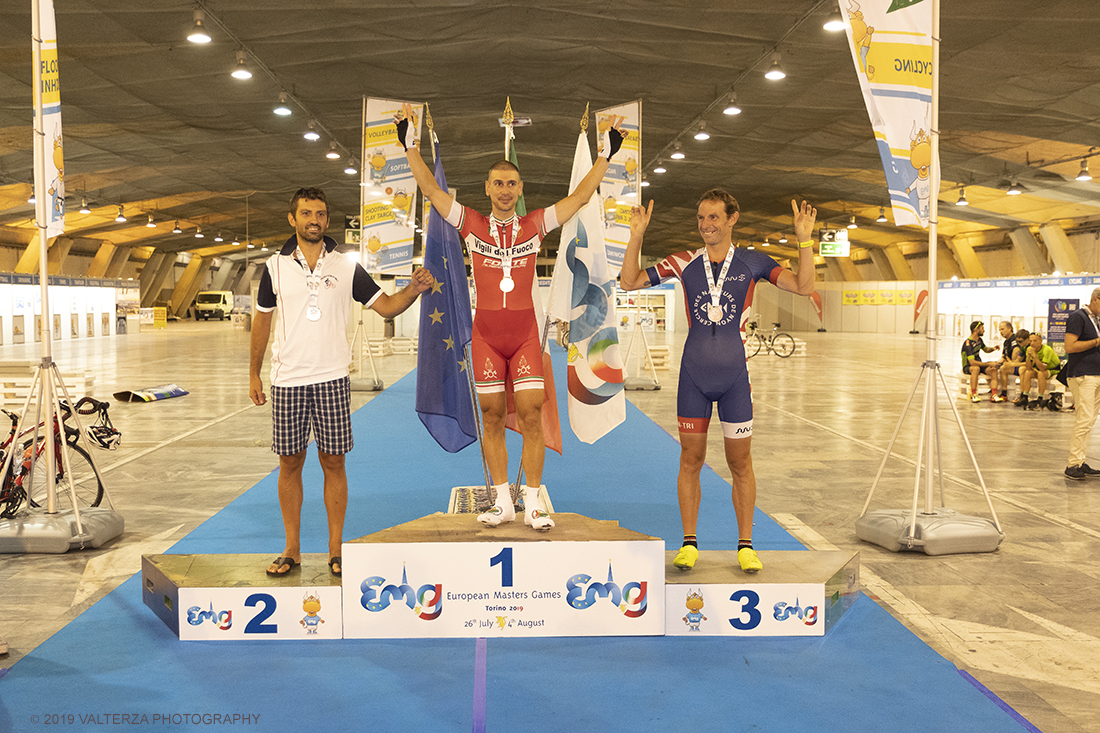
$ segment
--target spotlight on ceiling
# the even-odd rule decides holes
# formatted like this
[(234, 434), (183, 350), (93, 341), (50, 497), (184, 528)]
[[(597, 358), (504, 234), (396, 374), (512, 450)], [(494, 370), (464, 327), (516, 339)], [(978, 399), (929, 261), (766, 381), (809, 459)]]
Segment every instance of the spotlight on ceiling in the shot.
[(146, 228), (155, 228), (156, 226), (153, 215), (149, 213)]
[(316, 132), (313, 120), (310, 120), (307, 125), (307, 129), (303, 135), (306, 140), (312, 141), (316, 141), (320, 139), (320, 135)]
[(90, 214), (91, 210), (86, 203), (86, 199), (82, 198), (82, 204), (80, 210), (79, 208), (79, 213), (84, 214)]
[(657, 166), (653, 169), (654, 173), (664, 173), (667, 169), (663, 165), (663, 159), (659, 159)]
[(674, 151), (669, 157), (676, 160), (681, 160), (685, 158), (685, 154), (681, 151), (681, 145), (679, 141), (675, 141)]
[(354, 175), (358, 173), (358, 171), (355, 165), (355, 161), (353, 160), (348, 162), (348, 164), (344, 171), (347, 175)]
[(207, 32), (203, 22), (204, 20), (204, 11), (200, 8), (195, 8), (193, 12), (194, 25), (187, 38), (191, 42), (201, 44), (210, 42), (211, 38)]
[(246, 62), (246, 52), (242, 49), (236, 51), (236, 63), (234, 69), (230, 75), (237, 79), (244, 80), (252, 79), (252, 73), (249, 69)]
[(123, 209), (123, 205), (119, 204), (118, 207), (118, 213), (115, 220), (116, 222), (123, 223), (127, 221), (126, 217), (124, 216)]
[(32, 193), (30, 197), (27, 199), (27, 203), (30, 204), (35, 204), (36, 202), (36, 198), (34, 194)]
[(1015, 180), (1013, 180), (1005, 195), (1021, 195), (1022, 191)]
[(292, 110), (288, 105), (287, 93), (283, 90), (279, 95), (279, 102), (273, 110), (273, 113), (280, 116), (288, 116), (292, 114)]
[(782, 68), (780, 64), (780, 53), (777, 51), (773, 51), (772, 56), (772, 63), (765, 75), (766, 78), (770, 80), (780, 80), (786, 77), (786, 73)]
[(884, 223), (888, 221), (885, 212), (884, 207), (880, 207), (880, 211), (878, 216), (876, 222), (880, 223)]
[(235, 237), (234, 237), (232, 242), (232, 246), (240, 246), (240, 241)]
[(694, 139), (702, 141), (710, 138), (709, 134), (706, 130), (706, 126), (705, 121), (701, 121), (700, 125), (698, 130), (694, 136)]
[(858, 224), (856, 223), (856, 219), (854, 215), (850, 215), (849, 222), (847, 225), (847, 229), (858, 229)]
[(643, 172), (642, 177), (640, 184), (643, 187), (647, 187), (651, 184), (650, 183), (647, 179), (645, 174)]
[(330, 149), (326, 154), (326, 158), (335, 160), (341, 157), (339, 152), (335, 141), (330, 141)]
[(960, 194), (955, 204), (957, 206), (968, 206), (969, 204), (965, 196), (965, 187), (960, 189)]
[(728, 106), (723, 111), (724, 114), (729, 115), (735, 115), (740, 114), (742, 110), (738, 105), (736, 92), (732, 92)]
[(220, 232), (220, 230), (214, 238), (215, 243), (216, 242), (220, 242), (224, 241), (224, 240)]
[(834, 10), (829, 16), (823, 25), (824, 29), (831, 32), (837, 32), (845, 30), (845, 24), (838, 10)]
[(766, 239), (762, 244), (762, 246), (767, 247), (771, 246), (770, 245), (770, 241)]
[(1093, 179), (1089, 172), (1088, 163), (1088, 158), (1081, 160), (1081, 168), (1075, 180), (1080, 181), (1089, 181)]
[(781, 235), (779, 239), (779, 243), (784, 244), (788, 241), (785, 235), (786, 234), (782, 235)]
[(176, 234), (180, 234), (182, 231), (180, 227), (179, 220), (175, 221), (174, 227), (172, 231), (172, 233)]
[(201, 227), (198, 227), (194, 236), (194, 237), (199, 239), (204, 238), (205, 235), (202, 232)]

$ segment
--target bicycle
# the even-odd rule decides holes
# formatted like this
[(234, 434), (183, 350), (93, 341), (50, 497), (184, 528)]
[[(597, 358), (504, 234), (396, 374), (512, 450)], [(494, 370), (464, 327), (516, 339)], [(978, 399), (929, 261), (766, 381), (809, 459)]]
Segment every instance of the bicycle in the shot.
[[(13, 445), (19, 446), (0, 484), (0, 518), (11, 519), (24, 507), (29, 511), (42, 509), (47, 505), (46, 442), (43, 434), (44, 421), (15, 435), (20, 416), (7, 410), (0, 410), (11, 419), (11, 430), (4, 442), (0, 444), (0, 466)], [(61, 432), (56, 416), (52, 419), (53, 427), (56, 496), (58, 510), (72, 509), (72, 495), (69, 490), (69, 479), (71, 475), (77, 501), (81, 507), (97, 507), (104, 496), (102, 480), (90, 456), (78, 443), (80, 436), (79, 431), (65, 422), (73, 408), (63, 399), (60, 403), (65, 439), (61, 440)], [(99, 422), (110, 425), (107, 413), (108, 404), (86, 396), (77, 402), (75, 408), (82, 415), (98, 415)]]
[(773, 352), (778, 356), (782, 358), (790, 357), (795, 351), (796, 343), (793, 337), (785, 333), (778, 332), (779, 323), (773, 323), (773, 331), (769, 334), (762, 335), (758, 324), (754, 319), (746, 324), (746, 330), (748, 334), (745, 341), (746, 358), (751, 358), (759, 353), (762, 347), (768, 352)]

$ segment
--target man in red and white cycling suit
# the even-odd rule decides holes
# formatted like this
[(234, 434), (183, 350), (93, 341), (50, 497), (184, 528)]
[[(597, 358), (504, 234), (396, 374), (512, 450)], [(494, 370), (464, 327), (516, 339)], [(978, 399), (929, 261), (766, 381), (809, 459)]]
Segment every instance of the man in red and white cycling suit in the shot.
[(496, 493), (495, 505), (477, 519), (491, 527), (516, 519), (509, 488), (505, 424), (507, 405), (505, 390), (506, 376), (511, 375), (519, 429), (523, 437), (522, 462), (526, 478), (524, 490), (525, 523), (542, 532), (555, 526), (538, 499), (545, 452), (541, 411), (544, 400), (541, 336), (534, 309), (535, 265), (543, 237), (576, 214), (593, 196), (623, 138), (617, 129), (610, 129), (604, 147), (608, 157), (600, 157), (574, 191), (553, 206), (518, 217), (515, 210), (524, 189), (518, 169), (505, 159), (491, 166), (484, 189), (493, 207), (489, 217), (459, 204), (440, 187), (418, 151), (407, 109), (403, 120), (397, 121), (398, 137), (407, 150), (409, 166), (419, 186), (431, 203), (461, 233), (470, 254), (478, 305), (473, 323), (472, 357), (483, 425), (483, 449)]

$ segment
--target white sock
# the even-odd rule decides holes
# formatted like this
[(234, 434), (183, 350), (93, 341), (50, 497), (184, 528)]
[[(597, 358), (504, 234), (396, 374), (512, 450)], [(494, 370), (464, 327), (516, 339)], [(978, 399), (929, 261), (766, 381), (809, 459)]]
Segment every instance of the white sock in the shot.
[(495, 505), (503, 508), (507, 508), (513, 506), (510, 490), (510, 483), (504, 482), (506, 483), (495, 485), (494, 488), (496, 495)]
[(524, 486), (524, 502), (525, 510), (529, 512), (533, 509), (537, 509), (541, 510), (540, 500), (538, 495), (540, 487)]

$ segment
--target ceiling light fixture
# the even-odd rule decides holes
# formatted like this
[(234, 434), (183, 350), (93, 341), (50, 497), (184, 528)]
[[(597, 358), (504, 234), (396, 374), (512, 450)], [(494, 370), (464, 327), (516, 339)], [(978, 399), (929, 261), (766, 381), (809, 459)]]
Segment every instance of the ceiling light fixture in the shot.
[(200, 8), (195, 8), (193, 12), (194, 25), (187, 38), (191, 42), (199, 44), (209, 43), (212, 39), (207, 32), (203, 22), (204, 20), (204, 11)]
[(148, 220), (146, 226), (148, 228), (155, 228), (156, 226), (153, 215), (149, 213)]
[(681, 145), (679, 141), (675, 141), (674, 151), (669, 157), (675, 160), (681, 160), (685, 158), (685, 154), (681, 151)]
[(1023, 192), (1021, 190), (1018, 186), (1017, 183), (1014, 179), (1006, 192), (1006, 195), (1013, 195), (1011, 196), (1019, 195)]
[(741, 113), (741, 109), (737, 103), (737, 96), (734, 91), (731, 95), (729, 105), (722, 111), (726, 115), (736, 115)]
[(777, 50), (772, 52), (772, 63), (765, 75), (766, 78), (770, 80), (780, 80), (785, 78), (786, 74), (780, 64), (780, 54)]
[(770, 246), (770, 241), (766, 239), (762, 244), (762, 246), (766, 247)]
[(36, 202), (36, 198), (34, 194), (32, 193), (30, 197), (28, 198), (27, 203), (30, 204), (35, 204)]
[(341, 157), (339, 152), (335, 141), (330, 141), (330, 150), (326, 154), (326, 158), (335, 160)]
[(785, 234), (780, 236), (779, 240), (778, 240), (780, 244), (784, 244), (788, 241), (785, 235)]
[(1089, 181), (1093, 179), (1089, 172), (1088, 163), (1088, 159), (1086, 158), (1081, 160), (1081, 168), (1075, 180), (1080, 181)]
[(884, 207), (880, 207), (880, 211), (878, 216), (875, 222), (882, 223), (888, 222), (886, 217)]
[(705, 121), (701, 121), (700, 125), (698, 130), (694, 136), (694, 139), (702, 141), (710, 138), (709, 134), (706, 130), (706, 126)]
[(316, 141), (320, 139), (320, 135), (316, 132), (313, 120), (310, 120), (307, 125), (307, 129), (303, 135), (306, 140), (312, 141)]
[(246, 63), (246, 53), (242, 48), (236, 51), (236, 57), (237, 61), (231, 74), (235, 79), (246, 80), (252, 78), (252, 73), (249, 69)]
[(174, 227), (172, 231), (172, 233), (177, 234), (181, 233), (182, 231), (180, 227), (179, 221), (177, 220), (174, 225)]
[(279, 104), (273, 109), (273, 113), (280, 116), (288, 116), (292, 114), (292, 110), (288, 105), (287, 95), (285, 91), (281, 91), (279, 95)]
[(354, 160), (350, 160), (347, 166), (344, 171), (347, 175), (354, 175), (358, 173), (355, 162)]
[(86, 199), (82, 198), (82, 204), (80, 210), (79, 208), (79, 213), (84, 214), (90, 214), (91, 210), (86, 203)]
[(204, 238), (204, 236), (202, 232), (201, 227), (198, 227), (194, 236), (194, 237), (199, 239)]
[(127, 221), (126, 217), (124, 216), (123, 209), (123, 205), (119, 204), (118, 207), (118, 213), (115, 220), (116, 222), (123, 223)]
[(837, 32), (845, 30), (845, 24), (843, 19), (838, 10), (834, 10), (829, 16), (823, 25), (824, 29), (831, 32)]
[(650, 183), (647, 179), (645, 174), (643, 172), (641, 181), (639, 185), (643, 187), (647, 187), (651, 184)]
[(955, 204), (957, 206), (968, 206), (969, 204), (965, 196), (965, 187), (960, 189), (960, 194)]
[(214, 238), (215, 243), (216, 242), (220, 242), (224, 241), (224, 240), (220, 232), (220, 230)]
[(666, 172), (667, 169), (663, 166), (663, 159), (659, 159), (657, 166), (653, 169), (654, 173), (658, 173), (658, 174)]
[(847, 225), (847, 229), (858, 229), (858, 224), (856, 223), (856, 219), (854, 215), (850, 215), (849, 222)]
[(240, 241), (235, 237), (234, 237), (232, 242), (232, 246), (240, 246)]

